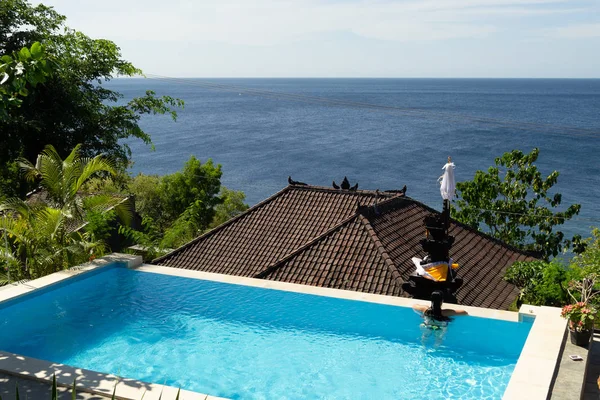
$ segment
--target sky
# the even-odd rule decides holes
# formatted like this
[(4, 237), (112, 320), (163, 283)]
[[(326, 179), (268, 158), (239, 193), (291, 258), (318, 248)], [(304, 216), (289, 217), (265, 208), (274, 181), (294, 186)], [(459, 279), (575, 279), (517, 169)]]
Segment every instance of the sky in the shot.
[(113, 40), (121, 47), (123, 56), (148, 74), (176, 77), (465, 77), (600, 78), (600, 0), (272, 0), (102, 0), (101, 4), (91, 0), (43, 0), (68, 18), (67, 25), (93, 37)]

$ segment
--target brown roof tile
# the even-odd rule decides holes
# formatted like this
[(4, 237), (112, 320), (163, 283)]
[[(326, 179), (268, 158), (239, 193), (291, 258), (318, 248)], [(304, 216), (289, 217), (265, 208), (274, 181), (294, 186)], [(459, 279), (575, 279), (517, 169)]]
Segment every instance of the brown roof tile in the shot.
[[(415, 270), (410, 258), (425, 255), (419, 243), (425, 234), (424, 216), (436, 211), (399, 193), (339, 190), (310, 186), (289, 186), (240, 215), (169, 254), (152, 262), (166, 266), (251, 277), (372, 293), (402, 296), (401, 283)], [(459, 274), (466, 281), (458, 293), (459, 302), (466, 305), (506, 309), (518, 294), (518, 290), (502, 279), (505, 269), (516, 260), (533, 259), (525, 254), (490, 237), (453, 221), (450, 232), (457, 239), (450, 253), (461, 266)]]

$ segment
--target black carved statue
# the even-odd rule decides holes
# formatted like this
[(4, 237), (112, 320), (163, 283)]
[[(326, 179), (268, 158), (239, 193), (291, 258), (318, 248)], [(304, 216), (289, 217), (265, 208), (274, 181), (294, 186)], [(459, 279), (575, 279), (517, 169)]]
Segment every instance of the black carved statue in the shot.
[(444, 294), (444, 301), (450, 303), (456, 303), (456, 292), (463, 283), (462, 279), (456, 276), (456, 272), (451, 266), (451, 261), (449, 257), (449, 251), (454, 241), (454, 237), (448, 235), (450, 206), (447, 200), (444, 203), (444, 211), (440, 214), (432, 214), (425, 217), (424, 220), (427, 234), (426, 238), (421, 240), (420, 243), (427, 256), (420, 262), (421, 266), (427, 266), (437, 262), (446, 263), (448, 268), (445, 280), (439, 280), (431, 279), (419, 274), (415, 273), (409, 276), (408, 280), (402, 286), (403, 290), (415, 298), (429, 300), (433, 291), (442, 291)]

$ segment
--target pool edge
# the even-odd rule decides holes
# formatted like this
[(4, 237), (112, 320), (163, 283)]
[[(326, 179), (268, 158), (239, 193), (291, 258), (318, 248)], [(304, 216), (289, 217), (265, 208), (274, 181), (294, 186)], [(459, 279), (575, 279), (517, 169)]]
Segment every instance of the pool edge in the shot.
[(522, 305), (519, 312), (520, 317), (534, 317), (535, 319), (503, 396), (503, 400), (523, 399), (544, 400), (549, 397), (555, 370), (558, 367), (562, 344), (566, 337), (565, 333), (567, 321), (560, 316), (561, 309), (556, 307)]
[(15, 283), (11, 283), (0, 288), (0, 304), (8, 301), (15, 300), (33, 291), (50, 287), (69, 280), (113, 265), (117, 263), (122, 264), (129, 268), (134, 268), (142, 264), (142, 257), (127, 254), (113, 253), (112, 254), (96, 259), (87, 263), (78, 265), (65, 270), (59, 271), (43, 277), (27, 281), (20, 281)]
[[(156, 400), (160, 398), (167, 400), (175, 399), (179, 389), (174, 387), (141, 381), (98, 372), (23, 356), (5, 351), (0, 351), (0, 372), (13, 376), (45, 383), (51, 385), (55, 375), (58, 386), (71, 388), (75, 380), (76, 386), (76, 391), (111, 397), (114, 391), (116, 399), (125, 400), (138, 400), (142, 398), (146, 400)], [(226, 399), (205, 394), (181, 389), (180, 400), (226, 400)]]

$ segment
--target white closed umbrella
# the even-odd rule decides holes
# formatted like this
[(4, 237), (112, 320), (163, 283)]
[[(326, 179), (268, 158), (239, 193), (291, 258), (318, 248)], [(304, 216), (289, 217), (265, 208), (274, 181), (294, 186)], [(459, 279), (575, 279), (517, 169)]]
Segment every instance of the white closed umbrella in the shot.
[(441, 182), (440, 192), (443, 199), (450, 201), (455, 197), (455, 187), (456, 187), (454, 174), (455, 164), (451, 161), (451, 157), (448, 157), (448, 162), (443, 166), (444, 174), (438, 179), (442, 181)]

